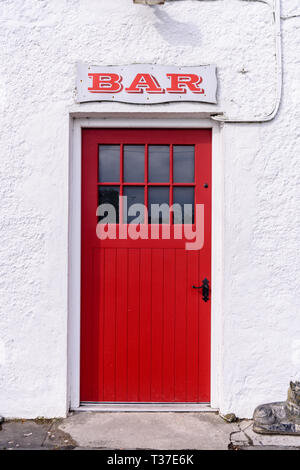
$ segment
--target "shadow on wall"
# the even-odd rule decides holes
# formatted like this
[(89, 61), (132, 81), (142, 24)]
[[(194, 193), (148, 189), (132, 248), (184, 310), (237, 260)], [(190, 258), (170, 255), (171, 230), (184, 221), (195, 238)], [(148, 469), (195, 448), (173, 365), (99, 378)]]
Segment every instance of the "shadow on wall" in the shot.
[(201, 36), (200, 31), (193, 23), (187, 22), (181, 22), (173, 19), (165, 12), (161, 8), (153, 7), (155, 16), (160, 21), (153, 24), (163, 39), (170, 44), (175, 45), (199, 45), (201, 40)]

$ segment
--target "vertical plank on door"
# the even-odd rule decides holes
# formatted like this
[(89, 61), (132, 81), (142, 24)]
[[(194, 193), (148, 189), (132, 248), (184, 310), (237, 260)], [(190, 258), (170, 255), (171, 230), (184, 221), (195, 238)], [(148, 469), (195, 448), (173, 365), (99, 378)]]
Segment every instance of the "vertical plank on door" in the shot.
[(186, 278), (187, 274), (186, 253), (185, 249), (176, 249), (175, 284), (175, 300), (176, 298), (175, 307), (175, 401), (178, 402), (186, 402)]
[(139, 401), (144, 402), (150, 401), (151, 397), (151, 273), (152, 269), (151, 262), (151, 249), (141, 249), (140, 272), (140, 354), (139, 375), (140, 379), (139, 390)]
[(97, 376), (98, 374), (98, 381), (95, 377), (96, 389), (91, 396), (99, 397), (100, 400), (103, 400), (104, 367), (104, 345), (103, 341), (104, 337), (103, 333), (104, 321), (105, 297), (104, 281), (105, 277), (105, 249), (94, 249), (94, 270), (95, 280), (93, 283), (96, 300), (94, 304), (95, 306), (94, 310), (97, 317), (97, 320), (91, 336), (98, 337), (92, 340), (97, 344), (97, 350), (94, 357), (96, 358), (98, 366)]
[(103, 333), (104, 353), (104, 401), (111, 401), (115, 400), (115, 348), (116, 350), (115, 331), (116, 305), (116, 248), (105, 248), (105, 278), (104, 282), (105, 286), (104, 317)]
[(163, 401), (170, 402), (174, 401), (174, 380), (175, 366), (174, 362), (175, 358), (174, 354), (175, 340), (174, 336), (175, 330), (175, 294), (176, 296), (175, 287), (175, 249), (164, 249), (164, 271), (165, 273), (163, 281), (164, 297), (164, 307), (163, 312), (164, 318), (163, 345)]
[(82, 303), (82, 315), (84, 319), (81, 322), (81, 357), (80, 366), (82, 379), (80, 385), (80, 396), (88, 399), (93, 396), (97, 396), (98, 381), (99, 371), (95, 372), (94, 365), (90, 363), (89, 358), (93, 357), (97, 366), (99, 366), (97, 350), (97, 346), (101, 340), (96, 332), (98, 324), (99, 306), (97, 294), (98, 287), (96, 284), (98, 280), (93, 280), (89, 283), (88, 277), (84, 275), (87, 271), (87, 267), (89, 264), (93, 275), (97, 275), (97, 271), (99, 258), (96, 255), (98, 250), (89, 249), (86, 254), (86, 258), (82, 268), (82, 284), (84, 284), (84, 294), (81, 299)]
[[(199, 352), (199, 389), (198, 402), (210, 402), (210, 339), (211, 331), (210, 308), (210, 301), (204, 302), (201, 295), (199, 295), (199, 312), (202, 312), (199, 316), (198, 344)], [(202, 259), (200, 256), (198, 266), (199, 278), (201, 282), (208, 273), (208, 278), (211, 280), (210, 273), (204, 263), (202, 263)], [(211, 292), (210, 297), (211, 299)]]
[(121, 248), (117, 248), (116, 269), (116, 290), (115, 294), (116, 298), (116, 401), (122, 402), (127, 400), (127, 354), (128, 350), (127, 337), (127, 286), (128, 258), (127, 249)]
[(199, 282), (198, 275), (199, 277), (198, 267), (199, 251), (186, 251), (187, 263), (187, 287), (188, 291), (187, 298), (187, 332), (186, 355), (186, 369), (187, 373), (186, 386), (187, 391), (186, 398), (187, 402), (196, 402), (198, 399), (198, 386), (199, 364), (199, 359), (198, 336), (194, 333), (198, 331), (199, 318), (198, 313), (199, 298), (201, 298), (201, 291), (192, 287), (194, 285), (198, 286)]
[(128, 349), (128, 367), (127, 371), (128, 383), (128, 397), (129, 401), (138, 401), (139, 389), (139, 325), (140, 321), (139, 316), (140, 305), (139, 290), (140, 264), (140, 249), (128, 249), (128, 323), (127, 327)]
[(162, 345), (163, 341), (163, 295), (164, 297), (163, 286), (164, 271), (163, 260), (163, 249), (152, 249), (152, 289), (151, 293), (152, 297), (152, 359), (151, 382), (151, 401), (161, 401), (162, 389), (162, 357), (163, 349)]

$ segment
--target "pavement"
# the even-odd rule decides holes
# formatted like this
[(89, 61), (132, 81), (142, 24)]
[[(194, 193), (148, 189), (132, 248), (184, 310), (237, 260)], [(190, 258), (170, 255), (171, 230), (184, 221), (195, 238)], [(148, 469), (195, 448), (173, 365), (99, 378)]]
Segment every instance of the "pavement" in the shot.
[(23, 449), (46, 450), (52, 449), (63, 450), (98, 449), (103, 450), (116, 449), (120, 450), (145, 449), (163, 449), (174, 450), (178, 449), (209, 450), (242, 450), (295, 449), (300, 450), (300, 436), (275, 436), (260, 435), (253, 432), (251, 420), (243, 420), (229, 423), (216, 413), (178, 412), (145, 412), (141, 413), (129, 412), (78, 412), (70, 414), (66, 419), (7, 420), (2, 423), (0, 431), (0, 449), (14, 450)]

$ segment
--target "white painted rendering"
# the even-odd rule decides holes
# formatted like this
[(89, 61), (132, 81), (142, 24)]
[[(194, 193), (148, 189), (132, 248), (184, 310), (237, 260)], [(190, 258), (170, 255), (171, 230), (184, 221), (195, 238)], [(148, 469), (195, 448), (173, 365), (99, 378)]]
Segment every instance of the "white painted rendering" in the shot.
[[(68, 276), (73, 269), (71, 253), (72, 245), (68, 240), (68, 223), (74, 200), (69, 207), (69, 163), (79, 149), (72, 148), (72, 118), (136, 119), (155, 112), (160, 119), (189, 118), (196, 122), (212, 113), (223, 112), (230, 116), (258, 117), (270, 113), (273, 109), (276, 87), (275, 45), (271, 9), (265, 3), (240, 0), (171, 0), (160, 6), (151, 7), (135, 4), (130, 0), (2, 0), (0, 10), (0, 139), (1, 157), (0, 332), (0, 415), (11, 417), (64, 416), (69, 406), (67, 371), (67, 337), (72, 337), (72, 329), (66, 327), (77, 297), (68, 296)], [(219, 299), (212, 313), (219, 316), (219, 352), (216, 359), (215, 403), (223, 413), (233, 412), (240, 417), (250, 417), (256, 404), (284, 399), (290, 379), (299, 379), (300, 345), (298, 254), (300, 250), (299, 209), (300, 205), (299, 114), (300, 104), (299, 79), (300, 65), (297, 55), (300, 43), (300, 8), (298, 0), (281, 1), (283, 56), (283, 94), (279, 112), (272, 122), (260, 124), (225, 124), (217, 141), (220, 156), (224, 163), (224, 173), (213, 175), (215, 186), (223, 194), (217, 207), (221, 231), (214, 242), (221, 256), (219, 272), (215, 273), (220, 284)], [(158, 104), (153, 107), (114, 103), (75, 104), (75, 65), (77, 61), (107, 65), (129, 64), (138, 62), (188, 66), (214, 62), (218, 68), (218, 105), (191, 103)]]

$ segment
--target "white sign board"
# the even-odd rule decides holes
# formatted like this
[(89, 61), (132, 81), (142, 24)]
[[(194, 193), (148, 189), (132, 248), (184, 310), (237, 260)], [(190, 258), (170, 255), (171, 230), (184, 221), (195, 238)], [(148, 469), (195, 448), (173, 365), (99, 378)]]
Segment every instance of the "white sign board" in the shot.
[(190, 101), (216, 103), (216, 92), (217, 88), (216, 65), (206, 65), (190, 67), (164, 66), (158, 65), (142, 64), (119, 66), (97, 66), (78, 63), (77, 68), (77, 102), (104, 101), (114, 101), (139, 104), (150, 104), (170, 102)]

